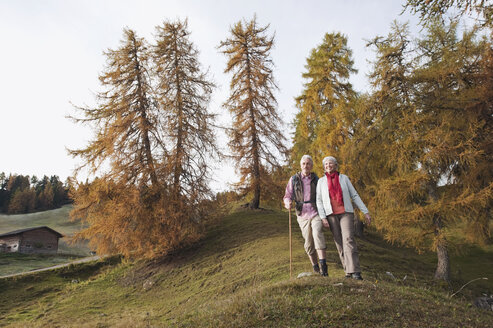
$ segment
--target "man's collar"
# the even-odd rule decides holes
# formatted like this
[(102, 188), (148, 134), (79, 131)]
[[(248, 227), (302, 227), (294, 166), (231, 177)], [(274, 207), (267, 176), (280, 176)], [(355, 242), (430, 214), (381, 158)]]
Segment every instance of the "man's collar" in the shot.
[(304, 178), (311, 177), (312, 172), (311, 171), (308, 175), (304, 175), (302, 171), (301, 173), (301, 177)]

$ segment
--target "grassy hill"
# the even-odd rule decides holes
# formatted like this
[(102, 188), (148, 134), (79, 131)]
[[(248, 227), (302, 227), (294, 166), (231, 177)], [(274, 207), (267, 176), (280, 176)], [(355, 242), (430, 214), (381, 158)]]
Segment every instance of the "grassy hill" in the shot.
[[(472, 307), (472, 298), (493, 292), (493, 249), (468, 248), (452, 259), (453, 281), (449, 284), (437, 284), (431, 279), (435, 266), (434, 254), (418, 255), (411, 250), (387, 245), (376, 233), (369, 231), (364, 239), (358, 240), (364, 281), (345, 280), (330, 233), (326, 232), (328, 243), (329, 278), (315, 276), (290, 280), (287, 213), (275, 211), (244, 211), (230, 214), (209, 230), (204, 239), (193, 247), (152, 262), (120, 262), (114, 257), (99, 262), (78, 265), (25, 277), (0, 279), (0, 326), (15, 327), (331, 327), (493, 327), (493, 313)], [(304, 252), (301, 234), (293, 219), (293, 266), (295, 274), (312, 269)], [(489, 279), (473, 281), (453, 296), (468, 281), (483, 277)]]
[(57, 209), (40, 212), (25, 214), (16, 214), (12, 215), (0, 214), (0, 234), (14, 230), (26, 228), (34, 226), (43, 226), (45, 225), (60, 232), (65, 235), (69, 235), (80, 229), (80, 224), (69, 221), (69, 214), (72, 208), (72, 205), (66, 205)]

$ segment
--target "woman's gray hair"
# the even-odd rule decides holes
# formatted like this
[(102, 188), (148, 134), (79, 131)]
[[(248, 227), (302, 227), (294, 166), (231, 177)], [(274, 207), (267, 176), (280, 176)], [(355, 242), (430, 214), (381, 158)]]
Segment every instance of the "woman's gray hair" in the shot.
[(310, 160), (313, 165), (313, 160), (311, 156), (309, 155), (303, 155), (301, 159), (300, 160), (300, 166), (301, 164), (303, 161), (303, 160), (308, 159)]
[(335, 157), (332, 156), (328, 156), (324, 158), (323, 161), (323, 165), (324, 167), (327, 161), (330, 161), (334, 163), (338, 166), (338, 163)]

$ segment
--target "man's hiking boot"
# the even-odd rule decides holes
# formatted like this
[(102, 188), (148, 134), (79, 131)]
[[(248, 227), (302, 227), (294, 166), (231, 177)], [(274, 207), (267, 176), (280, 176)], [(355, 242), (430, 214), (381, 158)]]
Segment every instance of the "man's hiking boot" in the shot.
[(346, 273), (345, 276), (345, 278), (352, 278), (352, 275), (350, 273)]
[(320, 268), (318, 264), (318, 263), (314, 265), (313, 264), (313, 269), (314, 273), (320, 274)]
[(358, 280), (363, 280), (363, 279), (360, 272), (354, 272), (356, 273), (352, 273), (351, 275), (353, 279)]
[(321, 275), (327, 277), (328, 275), (328, 270), (327, 266), (326, 261), (325, 259), (321, 259), (320, 261), (319, 259), (321, 271), (320, 272)]
[(321, 275), (327, 277), (328, 275), (328, 271), (326, 263), (325, 265), (322, 265)]

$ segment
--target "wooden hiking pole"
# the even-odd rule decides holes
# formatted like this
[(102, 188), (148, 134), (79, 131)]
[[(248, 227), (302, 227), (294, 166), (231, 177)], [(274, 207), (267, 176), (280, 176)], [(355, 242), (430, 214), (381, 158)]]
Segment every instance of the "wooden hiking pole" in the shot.
[(292, 237), (291, 220), (291, 205), (289, 208), (289, 244), (290, 262), (290, 279), (292, 279)]

